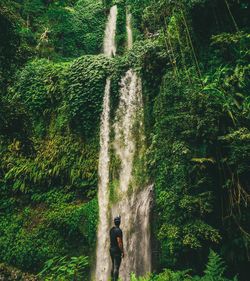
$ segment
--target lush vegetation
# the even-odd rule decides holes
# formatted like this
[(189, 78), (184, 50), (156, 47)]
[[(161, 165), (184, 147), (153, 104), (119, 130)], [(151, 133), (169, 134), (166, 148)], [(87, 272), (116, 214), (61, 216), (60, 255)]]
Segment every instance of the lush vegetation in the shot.
[[(250, 233), (249, 191), (250, 147), (250, 63), (249, 4), (247, 0), (181, 0), (177, 1), (159, 0), (96, 1), (87, 0), (1, 0), (0, 7), (0, 205), (0, 262), (37, 275), (44, 280), (86, 280), (94, 258), (98, 209), (97, 199), (99, 136), (100, 115), (106, 78), (112, 75), (112, 115), (116, 107), (120, 76), (131, 66), (142, 76), (147, 146), (145, 154), (149, 173), (148, 177), (155, 185), (155, 201), (153, 209), (153, 267), (157, 275), (139, 280), (195, 280), (214, 281), (233, 280), (237, 274), (238, 280), (246, 281), (248, 272)], [(109, 7), (114, 3), (118, 4), (119, 10), (116, 39), (119, 57), (109, 59), (101, 55), (104, 29)], [(133, 14), (133, 31), (135, 42), (132, 51), (126, 52), (126, 6)]]
[(191, 270), (179, 271), (165, 270), (164, 272), (158, 275), (152, 275), (148, 277), (142, 277), (138, 279), (133, 275), (131, 277), (131, 281), (214, 281), (224, 281), (237, 280), (237, 276), (232, 279), (225, 278), (224, 275), (226, 268), (226, 267), (219, 255), (212, 251), (210, 251), (209, 258), (205, 269), (202, 277), (198, 276), (192, 276)]

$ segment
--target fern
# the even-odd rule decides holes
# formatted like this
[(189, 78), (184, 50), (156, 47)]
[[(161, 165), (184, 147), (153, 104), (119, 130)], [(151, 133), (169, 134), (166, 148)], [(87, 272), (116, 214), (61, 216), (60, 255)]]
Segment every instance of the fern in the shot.
[(226, 269), (225, 263), (223, 261), (219, 255), (212, 250), (210, 250), (210, 255), (209, 253), (208, 262), (205, 271), (205, 276), (210, 278), (212, 280), (217, 280), (222, 277)]
[[(212, 250), (210, 250), (210, 253), (208, 258), (208, 262), (204, 271), (205, 274), (204, 277), (200, 280), (205, 281), (228, 281), (230, 280), (224, 277), (223, 278), (226, 268), (225, 264), (221, 257), (215, 252)], [(234, 277), (233, 281), (237, 281), (237, 277)]]
[(131, 281), (238, 281), (237, 276), (232, 279), (228, 279), (224, 277), (224, 275), (226, 268), (225, 264), (221, 257), (215, 252), (211, 250), (208, 258), (208, 262), (204, 271), (204, 275), (203, 277), (197, 276), (193, 276), (193, 278), (190, 274), (190, 270), (180, 271), (173, 271), (169, 269), (167, 269), (160, 274), (146, 277), (141, 277), (137, 278), (133, 273), (131, 276)]

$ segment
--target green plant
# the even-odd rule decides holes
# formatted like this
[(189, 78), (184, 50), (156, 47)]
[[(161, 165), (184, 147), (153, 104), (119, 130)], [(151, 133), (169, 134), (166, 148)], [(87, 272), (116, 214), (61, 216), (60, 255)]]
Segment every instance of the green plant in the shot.
[[(226, 270), (226, 267), (224, 262), (220, 256), (215, 252), (212, 250), (211, 249), (209, 254), (208, 261), (208, 262), (204, 271), (205, 275), (200, 279), (203, 281), (228, 281), (230, 280), (224, 277), (223, 277)], [(233, 281), (237, 281), (237, 277), (234, 277)]]
[(43, 278), (43, 280), (48, 281), (71, 281), (83, 280), (83, 278), (87, 278), (87, 268), (89, 264), (88, 262), (88, 258), (84, 256), (74, 257), (69, 257), (63, 256), (65, 257), (56, 257), (51, 259), (46, 262), (43, 269), (39, 274), (39, 276)]
[(212, 250), (210, 250), (210, 254), (209, 255), (208, 260), (205, 271), (204, 272), (204, 276), (200, 277), (201, 276), (192, 276), (190, 270), (182, 271), (173, 271), (168, 269), (158, 275), (154, 275), (147, 277), (141, 277), (137, 278), (133, 273), (130, 280), (135, 281), (228, 281), (232, 280), (233, 281), (238, 281), (237, 276), (232, 279), (228, 279), (224, 277), (224, 274), (226, 269), (225, 264), (219, 255)]

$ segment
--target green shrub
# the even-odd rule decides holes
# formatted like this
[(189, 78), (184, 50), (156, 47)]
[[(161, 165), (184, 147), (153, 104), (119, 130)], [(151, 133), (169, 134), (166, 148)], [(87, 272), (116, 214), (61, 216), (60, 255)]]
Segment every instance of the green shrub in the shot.
[(99, 56), (85, 56), (80, 58), (73, 63), (68, 73), (66, 94), (65, 107), (64, 113), (72, 130), (79, 133), (88, 139), (96, 135), (99, 127), (100, 117), (102, 110), (102, 104), (106, 80), (110, 72), (111, 60), (101, 55)]
[(105, 24), (107, 19), (104, 7), (102, 1), (98, 0), (99, 1), (85, 0), (78, 0), (75, 6), (75, 15), (78, 21), (80, 29), (84, 31), (83, 35), (81, 39), (82, 39), (83, 48), (86, 54), (98, 54), (102, 51), (104, 31), (105, 29)]
[(86, 279), (88, 275), (87, 271), (88, 267), (88, 261), (87, 257), (83, 256), (73, 257), (69, 257), (63, 256), (65, 257), (56, 257), (47, 261), (44, 266), (43, 270), (39, 273), (39, 276), (43, 278), (43, 280), (48, 281), (75, 281), (86, 280)]
[(32, 61), (26, 65), (26, 67), (19, 73), (18, 78), (13, 89), (14, 95), (9, 97), (14, 100), (18, 100), (26, 109), (29, 116), (32, 116), (33, 129), (36, 135), (44, 137), (48, 133), (48, 129), (55, 130), (55, 125), (60, 128), (64, 124), (55, 124), (57, 119), (59, 109), (64, 99), (65, 91), (64, 85), (65, 83), (67, 70), (69, 66), (69, 63), (52, 63), (44, 59)]
[[(80, 139), (69, 137), (64, 137), (57, 135), (51, 139), (37, 142), (34, 147), (36, 155), (33, 154), (28, 156), (22, 154), (21, 148), (22, 142), (14, 141), (7, 149), (3, 147), (0, 151), (3, 160), (1, 163), (2, 170), (4, 171), (3, 182), (16, 192), (22, 192), (32, 194), (46, 191), (57, 186), (67, 186), (80, 191), (87, 196), (92, 197), (95, 193), (95, 189), (97, 185), (97, 162), (98, 156), (96, 144), (85, 145)], [(15, 165), (9, 166), (8, 164), (15, 160)]]
[(91, 254), (95, 246), (96, 236), (96, 232), (98, 217), (98, 210), (97, 201), (95, 200), (80, 204), (76, 202), (72, 203), (55, 203), (49, 207), (41, 203), (32, 208), (27, 207), (20, 211), (7, 214), (1, 215), (0, 228), (0, 245), (1, 249), (0, 256), (0, 260), (6, 263), (19, 268), (25, 271), (38, 272), (46, 261), (57, 256), (74, 255), (78, 255), (81, 253), (87, 255)]
[(213, 251), (211, 249), (209, 255), (208, 260), (205, 271), (204, 272), (204, 276), (200, 277), (201, 276), (192, 276), (190, 270), (182, 271), (173, 271), (168, 269), (166, 270), (162, 273), (158, 275), (154, 275), (150, 277), (144, 277), (136, 278), (134, 274), (132, 274), (131, 279), (131, 281), (228, 281), (232, 280), (233, 281), (238, 281), (237, 276), (232, 279), (228, 279), (224, 277), (224, 273), (226, 269), (225, 264), (222, 260), (220, 256)]

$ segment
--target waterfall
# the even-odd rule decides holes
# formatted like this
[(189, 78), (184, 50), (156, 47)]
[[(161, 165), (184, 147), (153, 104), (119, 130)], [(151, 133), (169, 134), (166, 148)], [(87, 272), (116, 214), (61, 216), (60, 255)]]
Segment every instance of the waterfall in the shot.
[[(120, 270), (120, 276), (122, 281), (129, 281), (132, 272), (139, 276), (142, 276), (151, 271), (150, 221), (150, 210), (152, 199), (152, 194), (153, 186), (149, 185), (145, 187), (139, 186), (134, 182), (133, 175), (133, 169), (135, 165), (135, 157), (141, 159), (145, 144), (143, 113), (142, 86), (141, 80), (137, 73), (130, 69), (121, 80), (120, 89), (120, 99), (115, 118), (115, 122), (113, 126), (115, 135), (113, 144), (116, 156), (120, 159), (119, 190), (116, 191), (119, 198), (118, 203), (111, 205), (111, 219), (119, 214), (121, 217), (121, 227), (123, 231), (125, 256), (122, 262)], [(128, 49), (132, 48), (133, 39), (132, 38), (131, 15), (127, 11), (127, 27)]]
[(131, 12), (130, 14), (127, 8), (126, 17), (126, 23), (127, 39), (127, 43), (128, 49), (131, 49), (133, 45), (133, 37), (132, 26), (131, 22), (132, 18)]
[(115, 135), (114, 146), (115, 150), (121, 161), (120, 181), (120, 190), (125, 193), (128, 189), (132, 174), (134, 155), (136, 149), (135, 144), (136, 141), (133, 132), (133, 128), (135, 124), (138, 114), (142, 112), (141, 82), (136, 73), (135, 73), (130, 69), (121, 81), (120, 102), (116, 114), (114, 127)]
[[(101, 118), (100, 135), (100, 144), (99, 165), (98, 169), (99, 179), (98, 192), (99, 214), (99, 219), (97, 239), (96, 260), (96, 266), (95, 277), (96, 281), (105, 281), (108, 279), (110, 267), (109, 244), (109, 221), (108, 216), (109, 194), (109, 153), (110, 131), (109, 119), (110, 111), (110, 92), (111, 82), (110, 78), (107, 78), (105, 89), (103, 104), (103, 110)], [(113, 57), (116, 53), (115, 38), (117, 14), (117, 6), (113, 6), (110, 10), (110, 14), (107, 23), (105, 32), (104, 43), (104, 54), (109, 57)]]
[(117, 6), (115, 5), (110, 9), (110, 13), (108, 19), (105, 31), (104, 42), (104, 54), (107, 56), (111, 57), (116, 55), (116, 47), (115, 40), (116, 30), (117, 12), (118, 14)]
[[(142, 276), (151, 271), (150, 223), (150, 209), (152, 198), (152, 186), (141, 186), (134, 178), (134, 169), (136, 161), (142, 161), (145, 148), (145, 141), (143, 115), (142, 84), (139, 76), (130, 68), (121, 79), (120, 88), (120, 100), (115, 115), (113, 126), (110, 126), (110, 93), (111, 81), (109, 77), (106, 83), (101, 120), (100, 137), (99, 174), (98, 198), (99, 206), (99, 219), (97, 243), (96, 260), (95, 281), (108, 281), (110, 274), (110, 266), (111, 260), (109, 254), (109, 231), (113, 223), (113, 218), (118, 215), (121, 215), (121, 227), (123, 231), (125, 256), (122, 262), (120, 270), (120, 277), (122, 281), (129, 281), (132, 272), (139, 276)], [(111, 8), (105, 32), (104, 49), (104, 54), (110, 57), (115, 56), (116, 52), (115, 39), (117, 12), (117, 6)], [(115, 157), (119, 159), (120, 166), (119, 171), (118, 185), (115, 191), (118, 199), (117, 203), (109, 202), (109, 168), (110, 154), (109, 147), (113, 145)], [(126, 24), (128, 43), (128, 49), (132, 48), (133, 40), (131, 22), (131, 14), (127, 12), (127, 19)], [(110, 140), (110, 133), (113, 128), (114, 134), (114, 138), (112, 144)]]
[(122, 281), (130, 281), (130, 275), (132, 272), (139, 276), (143, 276), (147, 273), (151, 272), (151, 256), (150, 233), (150, 210), (152, 199), (152, 194), (153, 186), (149, 185), (137, 194), (133, 193), (131, 197), (125, 196), (116, 204), (112, 208), (112, 215), (113, 217), (120, 213), (122, 220), (121, 227), (123, 231), (124, 243), (125, 256), (122, 262), (120, 270), (120, 277)]

